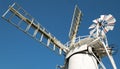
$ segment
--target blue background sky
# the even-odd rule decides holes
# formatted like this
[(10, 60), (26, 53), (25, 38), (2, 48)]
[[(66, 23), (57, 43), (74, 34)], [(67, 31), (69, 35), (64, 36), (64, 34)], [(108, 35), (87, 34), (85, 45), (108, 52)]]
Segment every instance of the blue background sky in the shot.
[[(34, 17), (50, 32), (59, 39), (62, 43), (67, 43), (65, 42), (69, 41), (68, 35), (74, 9), (75, 4), (77, 4), (82, 11), (83, 15), (83, 17), (80, 28), (79, 29), (78, 35), (88, 35), (90, 30), (88, 30), (88, 27), (92, 24), (92, 20), (99, 17), (102, 14), (111, 14), (115, 17), (117, 21), (115, 25), (114, 31), (110, 31), (107, 35), (108, 36), (109, 44), (116, 44), (116, 47), (120, 49), (120, 9), (119, 4), (120, 6), (120, 1), (118, 0), (74, 0), (0, 0), (0, 16), (9, 8), (7, 7), (15, 2), (16, 2), (22, 6), (26, 11)], [(62, 65), (64, 61), (64, 57), (56, 54), (42, 45), (25, 34), (6, 22), (6, 21), (1, 18), (0, 19), (0, 69), (55, 69), (57, 64), (61, 64)], [(120, 68), (120, 52), (117, 53), (117, 54), (113, 56), (117, 65), (118, 69)], [(104, 58), (104, 64), (105, 64), (107, 69), (112, 69), (109, 60), (106, 58)]]

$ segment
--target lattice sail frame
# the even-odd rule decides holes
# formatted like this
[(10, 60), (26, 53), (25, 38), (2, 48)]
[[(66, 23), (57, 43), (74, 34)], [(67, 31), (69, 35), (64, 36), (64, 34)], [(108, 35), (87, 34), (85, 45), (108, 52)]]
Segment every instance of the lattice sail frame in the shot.
[(74, 46), (76, 38), (80, 24), (82, 16), (82, 12), (81, 11), (78, 7), (76, 4), (75, 7), (73, 15), (70, 29), (69, 34), (70, 42), (71, 40), (70, 47)]
[(56, 52), (60, 54), (64, 54), (63, 55), (69, 50), (68, 47), (64, 46), (64, 44), (63, 44), (55, 37), (49, 32), (36, 20), (30, 15), (20, 6), (16, 3), (12, 4), (14, 5), (9, 6), (8, 10), (2, 15), (2, 19), (3, 18), (11, 24), (18, 28), (18, 29), (22, 31), (33, 38), (34, 39), (36, 40), (45, 46)]

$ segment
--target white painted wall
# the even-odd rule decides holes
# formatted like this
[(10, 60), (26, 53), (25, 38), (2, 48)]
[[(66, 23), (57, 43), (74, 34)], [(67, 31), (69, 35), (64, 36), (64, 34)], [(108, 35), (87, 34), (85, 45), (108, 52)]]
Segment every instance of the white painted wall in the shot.
[(83, 54), (79, 53), (81, 54), (76, 54), (70, 57), (68, 67), (68, 69), (98, 69), (97, 61), (96, 60), (93, 56), (87, 54)]

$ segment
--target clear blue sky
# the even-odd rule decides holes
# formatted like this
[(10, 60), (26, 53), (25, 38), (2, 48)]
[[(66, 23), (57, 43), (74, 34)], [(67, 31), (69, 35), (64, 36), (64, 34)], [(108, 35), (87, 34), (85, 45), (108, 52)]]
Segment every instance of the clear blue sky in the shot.
[[(55, 36), (63, 43), (65, 43), (70, 40), (69, 39), (68, 36), (69, 30), (71, 23), (73, 12), (75, 4), (77, 4), (82, 11), (83, 15), (83, 17), (80, 28), (78, 34), (79, 35), (88, 35), (90, 30), (88, 30), (88, 27), (92, 24), (92, 20), (99, 17), (102, 14), (111, 14), (115, 17), (117, 21), (115, 25), (114, 31), (110, 31), (107, 35), (108, 36), (109, 44), (116, 44), (116, 47), (120, 49), (120, 9), (119, 4), (120, 6), (120, 1), (118, 0), (0, 0), (0, 16), (9, 8), (7, 7), (15, 2), (16, 2), (22, 6), (26, 11), (34, 17), (49, 31)], [(61, 64), (61, 66), (64, 62), (64, 57), (56, 54), (42, 45), (36, 41), (32, 39), (28, 36), (11, 25), (1, 18), (0, 19), (0, 69), (55, 69), (55, 68), (57, 64)], [(120, 68), (120, 52), (117, 53), (117, 54), (113, 56), (117, 65), (118, 69)], [(104, 58), (104, 64), (106, 65), (107, 69), (112, 69), (109, 60), (106, 58)]]

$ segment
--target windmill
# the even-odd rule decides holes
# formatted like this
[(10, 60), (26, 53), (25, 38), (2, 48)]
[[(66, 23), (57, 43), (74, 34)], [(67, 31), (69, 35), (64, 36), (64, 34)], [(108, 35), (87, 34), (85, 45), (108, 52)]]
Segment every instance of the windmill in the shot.
[(114, 26), (114, 24), (116, 21), (114, 17), (111, 14), (107, 15), (101, 15), (100, 18), (93, 20), (94, 23), (88, 28), (93, 30), (90, 31), (90, 35), (84, 36), (78, 36), (77, 38), (77, 34), (81, 19), (82, 15), (82, 13), (76, 4), (74, 12), (70, 29), (69, 35), (70, 41), (65, 44), (61, 43), (58, 39), (49, 32), (36, 20), (24, 10), (21, 6), (16, 3), (13, 3), (8, 9), (2, 16), (3, 20), (4, 19), (11, 24), (31, 37), (45, 46), (56, 52), (61, 55), (65, 56), (65, 61), (63, 66), (57, 66), (61, 69), (102, 69), (107, 69), (101, 61), (102, 58), (106, 56), (109, 58), (114, 69), (118, 69), (117, 68), (112, 56), (112, 48), (109, 47), (106, 34), (109, 30), (113, 30)]

